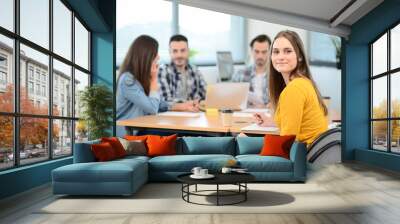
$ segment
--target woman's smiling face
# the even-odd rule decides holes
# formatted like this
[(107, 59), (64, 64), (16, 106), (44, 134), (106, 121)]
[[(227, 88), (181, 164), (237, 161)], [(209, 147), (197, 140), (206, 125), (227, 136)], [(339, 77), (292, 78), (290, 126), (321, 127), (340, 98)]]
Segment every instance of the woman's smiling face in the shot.
[(274, 42), (272, 48), (271, 59), (274, 69), (281, 73), (285, 74), (289, 74), (293, 72), (296, 68), (297, 67), (298, 59), (297, 55), (292, 45), (289, 40), (283, 37), (278, 37)]

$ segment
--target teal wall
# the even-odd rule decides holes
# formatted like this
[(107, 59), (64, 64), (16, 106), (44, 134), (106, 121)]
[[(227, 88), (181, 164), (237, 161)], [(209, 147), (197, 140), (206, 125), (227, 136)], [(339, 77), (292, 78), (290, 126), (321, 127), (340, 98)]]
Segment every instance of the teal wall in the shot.
[[(113, 33), (93, 33), (91, 38), (92, 42), (92, 82), (102, 84), (108, 86), (114, 97), (115, 102), (114, 80), (115, 80), (114, 51), (114, 37)], [(111, 135), (115, 135), (115, 117), (115, 105), (114, 108), (114, 118), (113, 116), (114, 123), (113, 127), (110, 127), (109, 131)]]
[(0, 195), (0, 199), (22, 192), (38, 186), (42, 185), (51, 181), (51, 171), (56, 168), (62, 166), (67, 165), (72, 163), (72, 157), (64, 158), (64, 159), (49, 161), (43, 163), (26, 166), (18, 168), (12, 170), (8, 170), (0, 172), (0, 180), (1, 186)]
[(106, 29), (93, 30), (92, 35), (91, 41), (92, 45), (92, 64), (91, 68), (92, 72), (92, 81), (94, 84), (97, 83), (103, 84), (109, 87), (114, 97), (113, 118), (113, 126), (109, 130), (110, 134), (115, 136), (115, 113), (116, 115), (115, 106), (115, 89), (116, 89), (114, 81), (116, 68), (115, 64), (116, 46), (115, 42), (116, 36), (116, 0), (98, 0), (96, 6), (102, 17), (105, 25)]
[(370, 165), (384, 168), (399, 172), (400, 172), (400, 155), (396, 155), (391, 153), (377, 151), (373, 151), (364, 149), (356, 149), (355, 152), (355, 160), (358, 161), (369, 164)]
[[(102, 83), (106, 85), (112, 90), (114, 89), (115, 63), (115, 11), (115, 0), (66, 0), (79, 15), (90, 29), (92, 33), (91, 43), (92, 45), (91, 59), (92, 83)], [(26, 166), (0, 172), (0, 199), (22, 192), (47, 183), (51, 181), (51, 171), (56, 168), (62, 166), (72, 163), (72, 157), (62, 159), (49, 161), (42, 163)]]
[(393, 25), (400, 22), (400, 0), (386, 0), (352, 26), (349, 40), (344, 42), (344, 60), (343, 79), (344, 81), (342, 86), (343, 94), (342, 103), (344, 107), (343, 113), (343, 160), (355, 160), (393, 170), (399, 170), (400, 165), (400, 157), (395, 155), (373, 151), (369, 149), (370, 136), (369, 107), (370, 103), (369, 92), (369, 65), (369, 44), (381, 34)]
[(92, 79), (93, 83), (100, 83), (110, 87), (111, 90), (113, 90), (114, 72), (115, 72), (114, 63), (114, 58), (113, 54), (114, 50), (113, 43), (113, 33), (93, 33), (91, 38), (92, 42), (92, 75), (93, 75)]

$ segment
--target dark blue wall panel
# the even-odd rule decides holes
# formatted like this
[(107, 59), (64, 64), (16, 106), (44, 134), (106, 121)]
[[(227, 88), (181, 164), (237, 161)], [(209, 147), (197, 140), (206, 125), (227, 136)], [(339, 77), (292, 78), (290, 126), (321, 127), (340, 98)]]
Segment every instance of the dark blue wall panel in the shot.
[(351, 34), (348, 41), (344, 42), (344, 46), (345, 52), (344, 56), (345, 64), (343, 72), (344, 85), (342, 87), (344, 96), (342, 103), (344, 107), (343, 114), (343, 159), (348, 160), (353, 160), (353, 159), (392, 170), (399, 170), (400, 162), (399, 156), (376, 152), (369, 149), (370, 134), (369, 109), (370, 102), (369, 93), (370, 87), (369, 74), (369, 44), (384, 32), (392, 26), (400, 22), (400, 0), (386, 0), (356, 23), (351, 28)]
[(368, 165), (371, 165), (388, 169), (395, 171), (400, 172), (400, 155), (395, 155), (391, 153), (382, 152), (363, 149), (356, 149), (355, 152), (355, 160), (370, 164)]
[(56, 168), (62, 166), (67, 165), (72, 163), (72, 157), (58, 160), (50, 161), (39, 164), (32, 165), (11, 170), (0, 172), (0, 199), (25, 191), (38, 186), (42, 185), (51, 181), (51, 171)]

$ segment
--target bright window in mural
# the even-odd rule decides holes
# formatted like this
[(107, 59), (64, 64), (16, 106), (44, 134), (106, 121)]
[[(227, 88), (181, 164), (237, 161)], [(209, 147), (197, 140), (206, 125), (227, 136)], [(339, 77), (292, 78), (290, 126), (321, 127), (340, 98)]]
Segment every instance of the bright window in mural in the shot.
[(400, 85), (400, 29), (400, 25), (397, 25), (379, 37), (370, 45), (371, 57), (371, 141), (371, 145), (374, 150), (386, 151), (387, 152), (400, 153), (400, 92), (398, 88)]
[[(137, 0), (117, 0), (117, 39), (116, 43), (117, 47), (117, 55), (116, 62), (118, 67), (121, 64), (127, 52), (130, 45), (134, 39), (143, 34), (149, 35), (155, 38), (159, 44), (159, 53), (161, 63), (170, 63), (169, 48), (169, 37), (175, 33), (172, 27), (178, 27), (179, 33), (184, 35), (189, 39), (190, 55), (190, 62), (199, 65), (212, 65), (216, 63), (216, 51), (231, 51), (234, 61), (245, 61), (244, 50), (245, 47), (243, 30), (244, 28), (244, 20), (242, 17), (186, 6), (178, 3), (179, 12), (177, 15), (173, 14), (173, 5), (171, 1), (157, 0), (149, 0), (145, 1)], [(154, 12), (149, 15), (149, 11)], [(202, 25), (207, 23), (207, 27)]]

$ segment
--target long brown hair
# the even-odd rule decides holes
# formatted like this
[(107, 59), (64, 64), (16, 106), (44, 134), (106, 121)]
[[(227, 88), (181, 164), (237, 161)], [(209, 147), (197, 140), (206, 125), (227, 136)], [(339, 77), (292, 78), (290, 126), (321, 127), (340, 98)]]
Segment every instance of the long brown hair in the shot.
[(147, 35), (142, 35), (137, 37), (131, 45), (122, 64), (120, 68), (120, 73), (119, 77), (125, 72), (129, 72), (133, 75), (136, 80), (138, 80), (144, 89), (146, 95), (149, 95), (150, 90), (151, 74), (151, 68), (153, 60), (157, 57), (158, 51), (158, 42), (153, 38)]
[(279, 101), (279, 97), (286, 85), (281, 73), (276, 70), (273, 66), (271, 57), (273, 45), (278, 38), (282, 37), (286, 39), (290, 42), (294, 49), (297, 56), (297, 65), (290, 75), (290, 79), (297, 77), (301, 77), (306, 78), (310, 80), (318, 97), (318, 101), (322, 109), (323, 109), (324, 115), (328, 115), (328, 110), (322, 99), (322, 97), (315, 82), (312, 77), (306, 57), (303, 44), (300, 38), (296, 32), (288, 30), (286, 30), (278, 33), (275, 37), (271, 45), (269, 53), (269, 94), (274, 111), (275, 111)]

